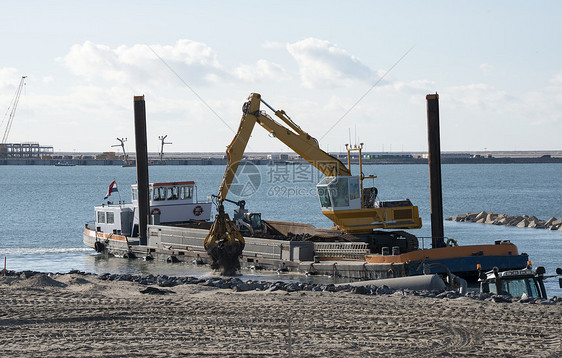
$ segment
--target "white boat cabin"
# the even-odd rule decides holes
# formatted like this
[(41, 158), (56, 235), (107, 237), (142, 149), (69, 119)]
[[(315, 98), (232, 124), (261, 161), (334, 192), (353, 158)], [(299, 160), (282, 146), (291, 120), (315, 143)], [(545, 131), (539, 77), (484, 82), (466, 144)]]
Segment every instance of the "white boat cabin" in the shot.
[[(183, 182), (151, 183), (149, 187), (150, 223), (155, 224), (168, 224), (195, 221), (210, 221), (212, 202), (198, 202), (197, 197), (197, 188), (194, 181), (185, 181)], [(110, 202), (95, 207), (95, 226), (97, 231), (127, 236), (136, 236), (138, 232), (138, 189), (135, 183), (132, 187), (132, 204), (126, 204), (121, 202), (114, 204)]]

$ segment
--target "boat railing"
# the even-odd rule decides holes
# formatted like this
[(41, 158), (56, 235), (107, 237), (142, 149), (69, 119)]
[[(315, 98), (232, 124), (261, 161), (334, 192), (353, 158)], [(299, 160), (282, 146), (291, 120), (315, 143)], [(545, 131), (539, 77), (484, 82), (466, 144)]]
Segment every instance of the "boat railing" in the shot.
[[(419, 248), (420, 249), (426, 249), (425, 244), (425, 239), (428, 239), (430, 245), (431, 243), (433, 238), (431, 237), (423, 237), (417, 236), (418, 240), (421, 239), (421, 244)], [(449, 239), (449, 237), (444, 237), (443, 239), (446, 243)], [(430, 247), (426, 248), (429, 249)]]
[(364, 259), (365, 255), (369, 254), (370, 251), (367, 243), (361, 242), (330, 242), (332, 243), (324, 242), (314, 242), (314, 255), (319, 258), (336, 258), (359, 259)]

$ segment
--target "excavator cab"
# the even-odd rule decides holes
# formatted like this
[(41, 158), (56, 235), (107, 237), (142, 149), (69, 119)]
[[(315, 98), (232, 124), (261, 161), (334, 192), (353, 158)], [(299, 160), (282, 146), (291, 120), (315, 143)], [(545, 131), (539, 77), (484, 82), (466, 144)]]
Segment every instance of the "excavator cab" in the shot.
[(413, 205), (409, 199), (388, 201), (375, 201), (377, 189), (373, 187), (361, 189), (360, 176), (339, 176), (337, 177), (325, 177), (317, 186), (322, 213), (335, 223), (337, 229), (350, 233), (368, 233), (377, 228), (389, 229), (406, 228), (419, 229), (422, 225), (417, 206)]
[(356, 210), (361, 209), (360, 180), (359, 176), (338, 176), (334, 177), (325, 177), (321, 182), (316, 185), (321, 205), (324, 211), (324, 208), (335, 211), (346, 210)]

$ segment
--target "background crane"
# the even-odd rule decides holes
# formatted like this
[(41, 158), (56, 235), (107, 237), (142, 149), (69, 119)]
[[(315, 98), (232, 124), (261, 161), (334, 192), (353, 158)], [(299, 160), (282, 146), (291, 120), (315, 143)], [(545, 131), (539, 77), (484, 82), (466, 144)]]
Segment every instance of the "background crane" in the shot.
[(0, 125), (0, 129), (2, 125), (3, 125), (7, 118), (6, 126), (4, 132), (2, 139), (0, 143), (0, 156), (6, 156), (5, 149), (5, 144), (6, 144), (16, 111), (19, 100), (22, 90), (25, 85), (25, 80), (27, 76), (22, 76), (18, 87), (16, 93), (9, 106), (5, 116)]

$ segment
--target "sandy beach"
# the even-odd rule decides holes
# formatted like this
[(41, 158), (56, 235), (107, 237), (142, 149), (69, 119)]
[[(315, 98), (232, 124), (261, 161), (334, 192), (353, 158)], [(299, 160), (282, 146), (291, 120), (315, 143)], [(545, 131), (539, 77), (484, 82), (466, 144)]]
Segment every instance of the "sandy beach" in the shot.
[(133, 282), (100, 280), (98, 276), (78, 274), (42, 275), (28, 277), (14, 276), (0, 277), (0, 357), (113, 357), (136, 356), (166, 357), (170, 356), (301, 357), (397, 356), (426, 357), (444, 356), (477, 357), (562, 357), (562, 304), (549, 302), (535, 303), (500, 303), (464, 298), (442, 298), (405, 295), (400, 292), (383, 295), (363, 295), (346, 292), (278, 291), (258, 291), (238, 292), (195, 284), (158, 288), (163, 294), (140, 293), (150, 287)]

